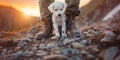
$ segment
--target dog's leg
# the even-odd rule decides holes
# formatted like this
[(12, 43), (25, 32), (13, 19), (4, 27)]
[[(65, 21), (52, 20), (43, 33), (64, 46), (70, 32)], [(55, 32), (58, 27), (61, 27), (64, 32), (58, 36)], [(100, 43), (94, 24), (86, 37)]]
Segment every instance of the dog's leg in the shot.
[(53, 25), (55, 32), (55, 37), (52, 38), (59, 38), (60, 37), (59, 28), (58, 30), (58, 25), (55, 18), (53, 16)]
[(63, 17), (62, 22), (62, 39), (65, 39), (67, 37), (66, 30), (66, 24), (65, 17)]
[(54, 25), (55, 35), (56, 37), (60, 37), (60, 34), (58, 29), (58, 25), (56, 24), (52, 24)]

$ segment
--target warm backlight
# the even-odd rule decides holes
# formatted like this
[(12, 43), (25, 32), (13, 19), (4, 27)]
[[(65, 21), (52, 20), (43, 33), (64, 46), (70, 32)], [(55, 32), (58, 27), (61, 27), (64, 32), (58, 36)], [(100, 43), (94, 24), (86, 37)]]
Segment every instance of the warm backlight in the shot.
[(39, 15), (39, 10), (37, 9), (25, 8), (23, 8), (22, 11), (24, 14), (34, 16), (39, 16), (40, 14)]
[[(12, 0), (14, 1), (8, 0), (0, 0), (0, 5), (3, 5), (12, 6), (21, 11), (26, 15), (36, 16), (40, 16), (39, 7), (39, 2), (38, 4), (39, 0), (24, 0), (26, 1), (18, 0)], [(80, 0), (81, 2), (80, 3), (80, 7), (81, 7), (89, 3), (91, 0)], [(63, 1), (65, 0), (60, 0)]]

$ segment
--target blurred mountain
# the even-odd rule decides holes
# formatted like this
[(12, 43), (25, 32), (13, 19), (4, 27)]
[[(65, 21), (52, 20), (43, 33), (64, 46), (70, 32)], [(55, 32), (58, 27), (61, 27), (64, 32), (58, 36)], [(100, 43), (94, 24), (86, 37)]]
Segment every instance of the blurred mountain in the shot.
[(114, 10), (114, 6), (115, 8), (120, 2), (120, 0), (91, 0), (89, 3), (84, 6), (80, 8), (81, 12), (80, 16), (77, 17), (77, 21), (80, 21), (77, 23), (81, 24), (79, 23), (84, 23), (81, 25), (86, 24), (91, 24), (96, 21), (101, 21), (104, 17), (104, 16), (108, 15), (106, 14), (109, 13), (113, 8)]
[(19, 31), (17, 30), (23, 30), (21, 29), (27, 28), (34, 25), (35, 23), (36, 25), (36, 23), (39, 19), (39, 17), (32, 16), (28, 16), (21, 12), (21, 11), (14, 9), (16, 8), (5, 6), (0, 6), (0, 31), (17, 31), (15, 30)]

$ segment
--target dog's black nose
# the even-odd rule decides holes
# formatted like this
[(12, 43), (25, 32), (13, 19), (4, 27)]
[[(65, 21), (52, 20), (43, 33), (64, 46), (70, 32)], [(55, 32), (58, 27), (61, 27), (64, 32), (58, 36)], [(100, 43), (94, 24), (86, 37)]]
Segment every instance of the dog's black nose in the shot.
[(61, 14), (58, 14), (58, 16), (61, 16)]

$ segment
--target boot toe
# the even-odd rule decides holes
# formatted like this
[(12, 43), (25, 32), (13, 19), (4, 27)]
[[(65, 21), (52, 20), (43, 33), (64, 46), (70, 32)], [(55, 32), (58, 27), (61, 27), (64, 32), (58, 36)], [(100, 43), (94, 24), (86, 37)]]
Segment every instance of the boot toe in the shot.
[(35, 38), (37, 39), (35, 40), (42, 40), (44, 38), (43, 34), (36, 34)]
[(77, 38), (80, 38), (81, 37), (81, 33), (79, 32), (74, 32), (73, 36)]
[(35, 37), (37, 41), (38, 40), (48, 39), (53, 36), (51, 34), (47, 34), (43, 33), (42, 34), (38, 33), (38, 35), (37, 33)]

